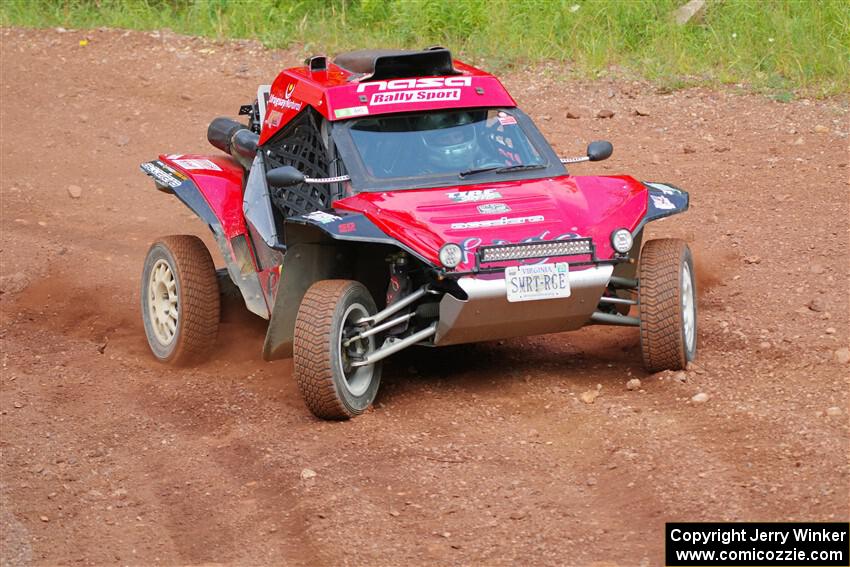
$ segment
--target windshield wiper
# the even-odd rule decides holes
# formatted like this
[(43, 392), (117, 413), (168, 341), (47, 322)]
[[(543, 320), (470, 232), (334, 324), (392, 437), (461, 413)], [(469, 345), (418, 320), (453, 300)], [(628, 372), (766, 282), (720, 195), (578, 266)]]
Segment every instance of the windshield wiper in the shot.
[(497, 173), (497, 174), (521, 171), (533, 170), (546, 168), (546, 165), (542, 164), (515, 164), (517, 165), (505, 166), (497, 166), (467, 170), (459, 173), (459, 177), (463, 178), (472, 175), (489, 172)]

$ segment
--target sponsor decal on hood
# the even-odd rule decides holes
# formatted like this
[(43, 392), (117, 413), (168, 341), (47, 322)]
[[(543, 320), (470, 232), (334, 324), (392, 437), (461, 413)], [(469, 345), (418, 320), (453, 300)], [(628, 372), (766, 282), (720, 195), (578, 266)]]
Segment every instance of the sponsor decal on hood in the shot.
[(503, 203), (488, 203), (486, 204), (478, 205), (477, 210), (482, 214), (493, 214), (506, 213), (511, 211), (510, 207)]
[(503, 226), (525, 224), (542, 222), (546, 221), (543, 215), (535, 215), (524, 217), (502, 217), (497, 219), (455, 223), (451, 224), (451, 229), (459, 230), (489, 227)]
[(499, 191), (492, 189), (484, 189), (482, 190), (476, 190), (452, 192), (447, 194), (450, 200), (458, 203), (475, 202), (502, 199), (502, 195)]

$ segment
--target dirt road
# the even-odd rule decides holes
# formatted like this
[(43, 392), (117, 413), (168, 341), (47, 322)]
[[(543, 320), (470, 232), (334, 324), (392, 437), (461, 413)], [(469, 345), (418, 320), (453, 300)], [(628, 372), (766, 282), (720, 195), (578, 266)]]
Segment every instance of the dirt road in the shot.
[[(611, 139), (616, 154), (603, 164), (573, 166), (575, 173), (630, 173), (641, 179), (673, 182), (691, 191), (690, 212), (652, 225), (650, 237), (686, 237), (697, 254), (701, 288), (700, 357), (688, 373), (648, 375), (641, 368), (637, 333), (631, 329), (589, 328), (580, 332), (402, 355), (391, 362), (374, 411), (347, 423), (320, 423), (301, 404), (288, 361), (262, 362), (263, 321), (229, 312), (214, 361), (197, 368), (175, 371), (152, 362), (138, 314), (138, 282), (145, 250), (155, 237), (171, 233), (207, 234), (178, 201), (156, 191), (137, 165), (161, 153), (206, 151), (205, 128), (214, 116), (231, 115), (282, 67), (298, 63), (294, 53), (263, 51), (251, 44), (220, 44), (156, 33), (28, 31), (3, 29), (2, 42), (0, 170), (2, 271), (2, 377), (0, 381), (0, 563), (4, 565), (355, 565), (662, 565), (664, 522), (682, 520), (848, 520), (848, 292), (850, 199), (847, 100), (778, 102), (730, 89), (659, 93), (650, 85), (622, 81), (564, 82), (553, 68), (508, 74), (505, 83), (563, 155), (580, 155), (591, 139)], [(594, 389), (601, 395), (590, 405), (579, 395)], [(625, 389), (630, 378), (641, 379), (640, 390)], [(690, 401), (700, 391), (710, 397), (704, 404)], [(609, 119), (595, 118), (602, 108), (616, 113)]]

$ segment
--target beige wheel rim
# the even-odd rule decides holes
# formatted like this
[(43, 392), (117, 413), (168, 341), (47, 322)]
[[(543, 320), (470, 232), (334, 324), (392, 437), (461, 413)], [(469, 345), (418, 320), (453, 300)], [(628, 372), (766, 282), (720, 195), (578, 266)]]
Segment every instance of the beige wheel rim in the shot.
[(179, 309), (176, 279), (170, 265), (164, 260), (160, 259), (156, 263), (150, 273), (148, 284), (148, 306), (152, 330), (157, 341), (164, 346), (169, 344), (173, 341), (177, 331), (179, 316)]

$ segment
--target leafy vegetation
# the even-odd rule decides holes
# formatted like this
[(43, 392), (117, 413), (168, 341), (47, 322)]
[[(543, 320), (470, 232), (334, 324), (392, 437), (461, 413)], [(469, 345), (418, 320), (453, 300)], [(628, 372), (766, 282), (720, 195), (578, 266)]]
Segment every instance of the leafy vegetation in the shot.
[(710, 0), (702, 20), (681, 27), (670, 15), (684, 0), (5, 0), (0, 3), (0, 24), (36, 27), (59, 26), (82, 28), (105, 26), (136, 29), (171, 29), (175, 32), (219, 38), (255, 38), (272, 47), (303, 46), (303, 51), (332, 53), (346, 49), (366, 47), (420, 47), (436, 44), (446, 45), (466, 57), (492, 65), (533, 63), (546, 60), (571, 62), (571, 69), (586, 75), (601, 75), (615, 66), (671, 86), (699, 83), (745, 83), (749, 87), (774, 93), (802, 90), (820, 96), (850, 91), (850, 0)]

